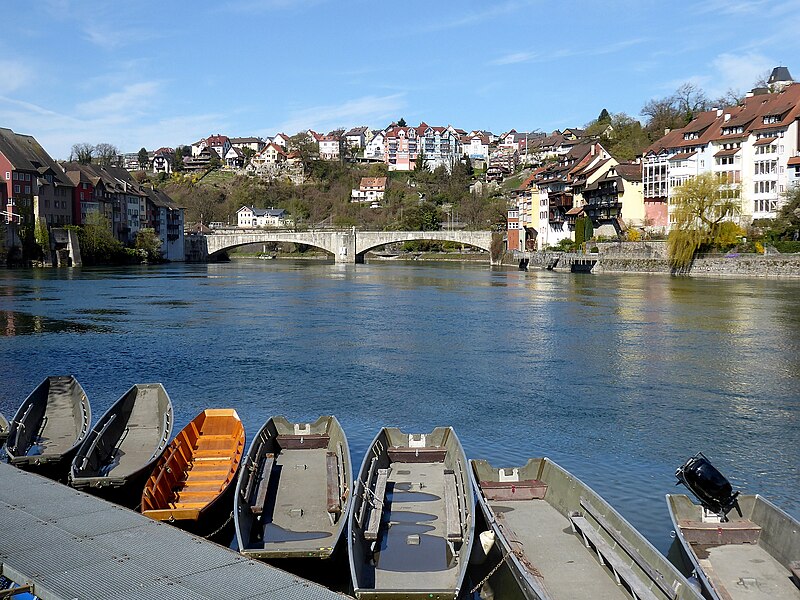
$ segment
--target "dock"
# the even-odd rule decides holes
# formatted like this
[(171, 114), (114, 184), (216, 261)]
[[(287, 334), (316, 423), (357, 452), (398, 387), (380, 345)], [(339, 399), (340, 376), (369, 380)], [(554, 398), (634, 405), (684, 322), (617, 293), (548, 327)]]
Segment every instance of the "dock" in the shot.
[(31, 473), (0, 462), (0, 575), (22, 586), (31, 585), (31, 592), (43, 600), (138, 600), (145, 597), (151, 600), (271, 599), (276, 600), (344, 600), (348, 597), (258, 561), (250, 560), (231, 550), (178, 529)]

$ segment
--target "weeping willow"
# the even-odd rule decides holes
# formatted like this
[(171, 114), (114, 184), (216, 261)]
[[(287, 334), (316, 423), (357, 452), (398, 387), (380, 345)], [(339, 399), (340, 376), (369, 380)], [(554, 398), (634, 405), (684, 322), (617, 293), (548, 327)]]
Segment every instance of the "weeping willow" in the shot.
[(676, 189), (676, 193), (671, 199), (672, 208), (671, 219), (672, 223), (667, 245), (669, 260), (672, 268), (679, 271), (686, 270), (691, 264), (699, 249), (705, 246), (715, 246), (730, 238), (731, 220), (741, 213), (740, 186), (729, 182), (724, 174), (705, 173), (688, 180)]

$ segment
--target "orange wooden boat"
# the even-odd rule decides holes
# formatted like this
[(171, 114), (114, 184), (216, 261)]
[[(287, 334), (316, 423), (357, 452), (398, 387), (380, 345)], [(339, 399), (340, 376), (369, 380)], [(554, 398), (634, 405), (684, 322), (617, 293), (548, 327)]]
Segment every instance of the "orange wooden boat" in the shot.
[(228, 517), (232, 498), (225, 502), (226, 492), (232, 492), (245, 447), (245, 432), (237, 412), (232, 409), (207, 409), (194, 418), (176, 437), (167, 448), (146, 483), (141, 500), (141, 513), (155, 520), (167, 521), (199, 533), (213, 530), (219, 523), (218, 517)]

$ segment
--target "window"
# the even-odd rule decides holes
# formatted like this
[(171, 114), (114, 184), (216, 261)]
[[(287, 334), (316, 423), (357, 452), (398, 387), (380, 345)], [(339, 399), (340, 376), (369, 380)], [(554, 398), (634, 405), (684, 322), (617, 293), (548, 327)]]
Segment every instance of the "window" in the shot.
[(19, 172), (18, 174), (15, 170), (15, 172), (13, 172), (13, 180), (18, 180), (19, 176)]
[(13, 187), (14, 189), (14, 193), (20, 193), (20, 186), (19, 184), (15, 184)]

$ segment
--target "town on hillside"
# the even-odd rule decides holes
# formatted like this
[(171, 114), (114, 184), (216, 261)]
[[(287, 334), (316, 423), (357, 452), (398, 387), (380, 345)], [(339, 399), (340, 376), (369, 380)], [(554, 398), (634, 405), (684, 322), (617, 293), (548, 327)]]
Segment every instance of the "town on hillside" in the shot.
[[(800, 180), (800, 86), (785, 67), (776, 67), (768, 78), (744, 96), (714, 106), (708, 101), (689, 102), (692, 88), (685, 86), (666, 103), (651, 100), (644, 108), (650, 119), (646, 129), (628, 116), (603, 113), (584, 127), (552, 131), (469, 131), (451, 126), (409, 125), (402, 119), (377, 130), (363, 125), (320, 133), (309, 129), (290, 136), (282, 132), (267, 138), (214, 134), (190, 144), (122, 154), (109, 144), (75, 144), (69, 161), (55, 161), (33, 137), (0, 128), (0, 202), (5, 229), (3, 246), (7, 261), (51, 261), (65, 230), (76, 233), (87, 262), (101, 262), (111, 253), (127, 259), (185, 260), (185, 236), (227, 228), (258, 228), (355, 226), (367, 229), (450, 229), (503, 230), (507, 251), (536, 251), (573, 246), (590, 238), (629, 240), (670, 235), (680, 220), (679, 192), (688, 181), (709, 173), (735, 193), (737, 206), (724, 216), (744, 229), (777, 218), (787, 194)], [(671, 119), (664, 119), (664, 109), (671, 107)]]

